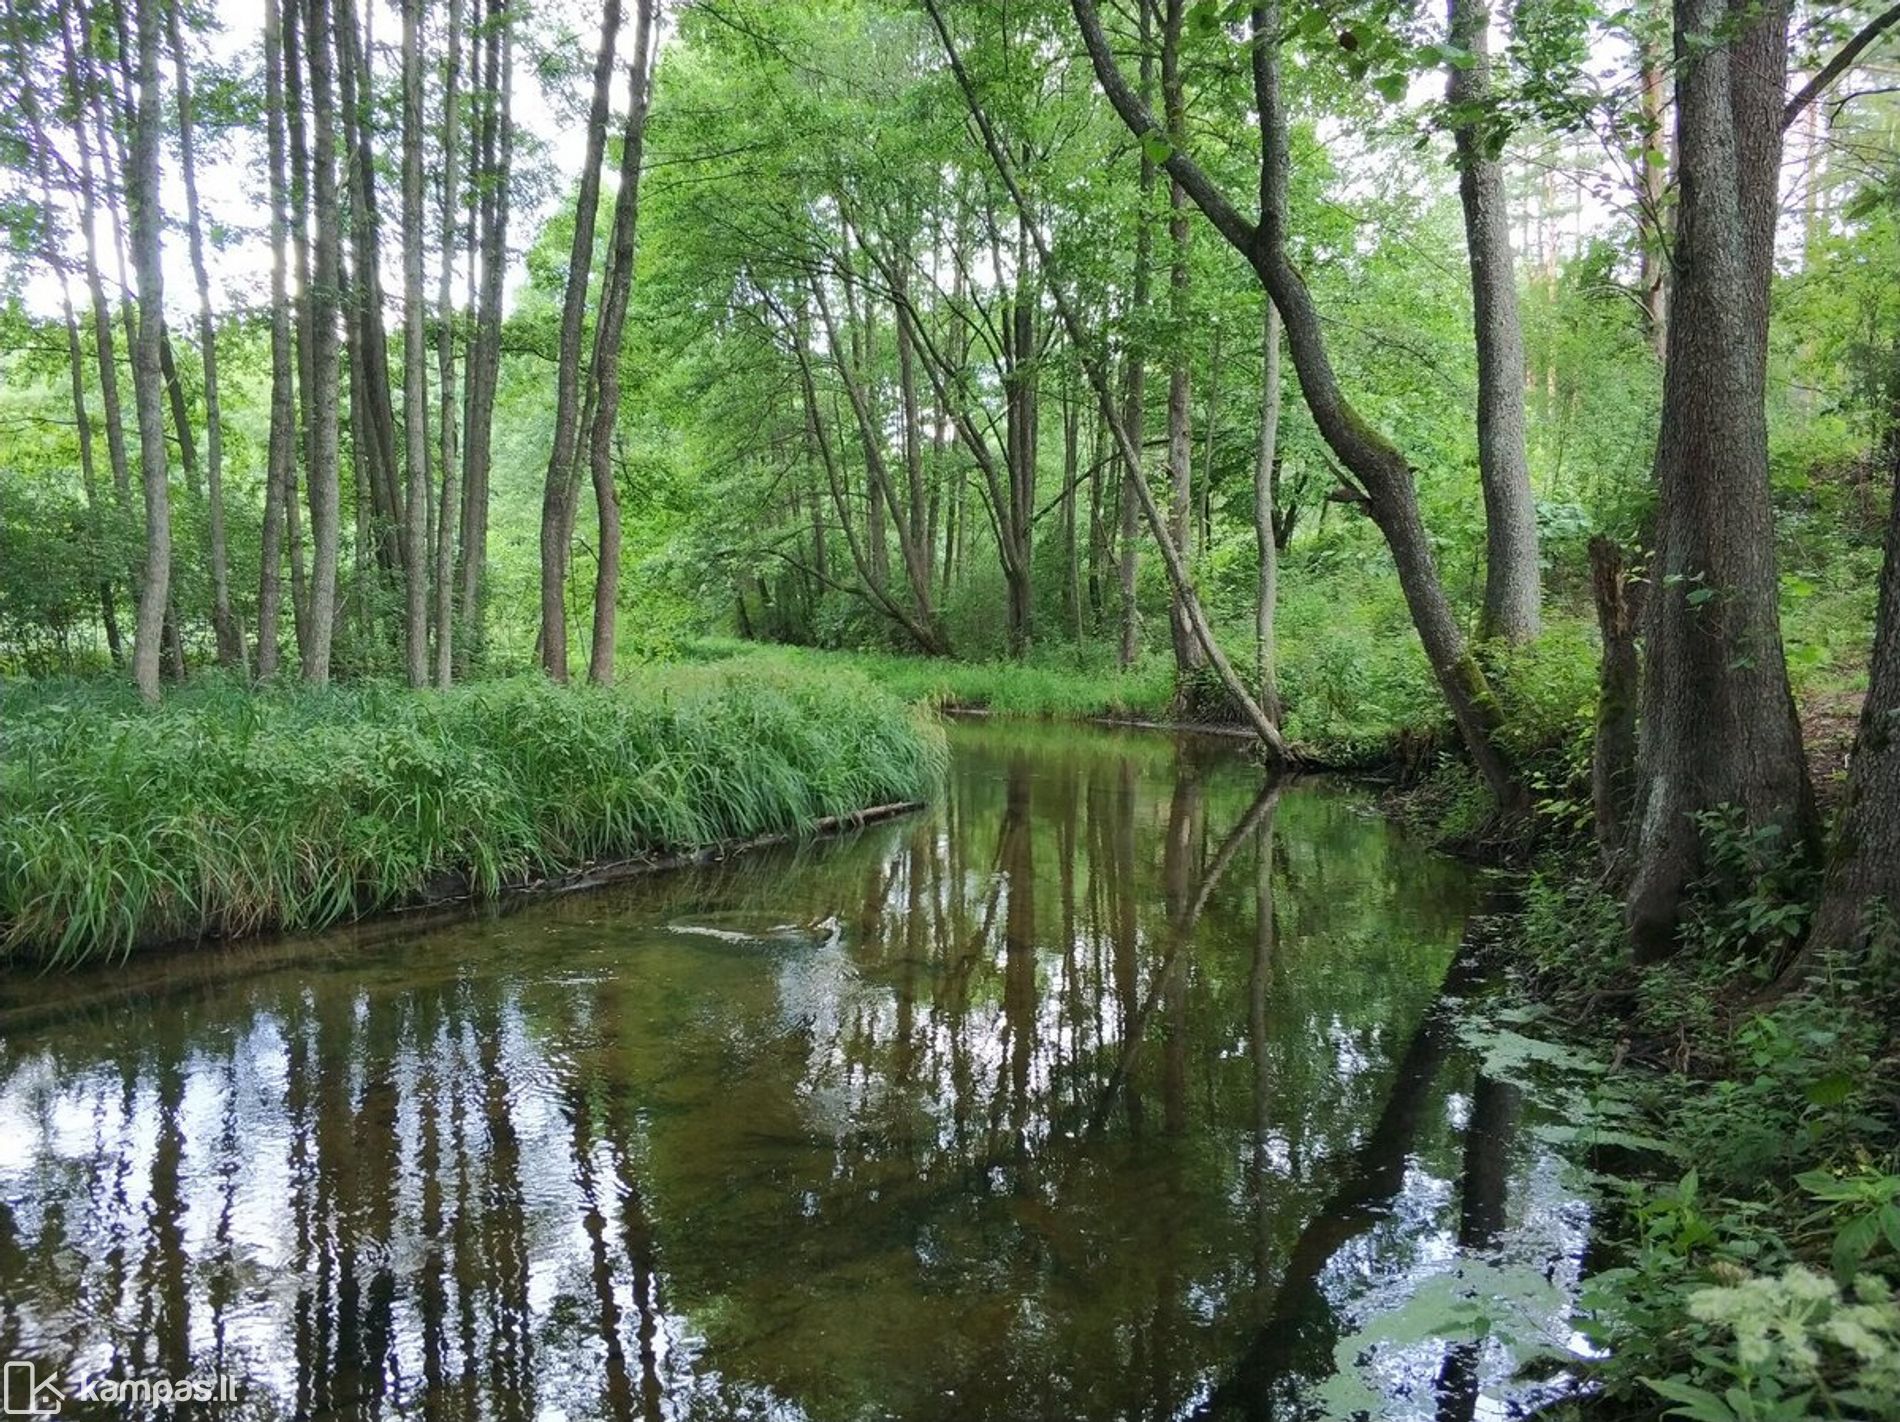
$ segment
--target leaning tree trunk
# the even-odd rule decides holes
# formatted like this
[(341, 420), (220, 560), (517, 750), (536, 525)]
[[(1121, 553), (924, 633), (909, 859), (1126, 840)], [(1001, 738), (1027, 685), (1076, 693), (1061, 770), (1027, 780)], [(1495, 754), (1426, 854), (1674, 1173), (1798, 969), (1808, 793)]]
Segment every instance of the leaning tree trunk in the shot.
[(1480, 635), (1520, 643), (1535, 638), (1540, 626), (1540, 578), (1536, 513), (1527, 464), (1524, 398), (1525, 358), (1510, 237), (1511, 217), (1496, 149), (1502, 137), (1486, 119), (1485, 108), (1490, 93), (1489, 10), (1486, 0), (1449, 0), (1450, 39), (1471, 57), (1467, 67), (1451, 66), (1447, 97), (1455, 112), (1472, 114), (1453, 129), (1460, 171), (1459, 185), (1472, 279), (1478, 382), (1477, 432), (1480, 475), (1486, 515), (1486, 574)]
[[(1132, 467), (1140, 458), (1118, 413), (1116, 398), (1105, 369), (1086, 354), (1090, 347), (1074, 306), (1053, 276), (1048, 244), (1039, 227), (1030, 219), (1031, 207), (1016, 176), (1014, 164), (994, 128), (954, 44), (938, 0), (924, 1), (971, 115), (1045, 272), (1052, 273), (1046, 289), (1096, 396), (1099, 412), (1113, 433), (1125, 464)], [(1168, 532), (1166, 521), (1145, 483), (1137, 480), (1135, 486), (1149, 530), (1162, 557), (1173, 591), (1182, 598), (1189, 620), (1214, 673), (1241, 714), (1275, 759), (1284, 765), (1295, 759), (1277, 725), (1262, 711), (1222, 650), (1203, 611), (1189, 571)]]
[(170, 590), (171, 548), (168, 460), (162, 404), (160, 348), (163, 316), (162, 219), (159, 200), (160, 81), (158, 60), (162, 39), (161, 0), (138, 0), (136, 20), (137, 93), (126, 191), (138, 304), (137, 337), (133, 354), (133, 372), (146, 517), (145, 556), (134, 643), (134, 675), (142, 697), (153, 704), (159, 699), (161, 646)]
[[(1502, 741), (1502, 711), (1466, 641), (1444, 591), (1418, 504), (1411, 467), (1401, 452), (1354, 408), (1338, 385), (1316, 304), (1288, 252), (1288, 142), (1277, 46), (1282, 14), (1277, 0), (1252, 6), (1254, 90), (1262, 143), (1260, 223), (1250, 223), (1181, 146), (1172, 148), (1164, 163), (1228, 243), (1245, 256), (1280, 311), (1303, 394), (1321, 435), (1362, 490), (1366, 509), (1387, 541), (1418, 636), (1472, 761), (1505, 814), (1519, 813), (1527, 806), (1525, 791)], [(1121, 74), (1093, 0), (1070, 0), (1100, 85), (1126, 126), (1138, 136), (1158, 130), (1152, 115)]]
[(1814, 807), (1781, 640), (1765, 417), (1768, 294), (1776, 216), (1788, 16), (1784, 2), (1756, 8), (1750, 0), (1676, 0), (1679, 227), (1656, 469), (1658, 537), (1647, 609), (1635, 837), (1627, 909), (1637, 955), (1652, 960), (1674, 951), (1684, 889), (1704, 869), (1700, 814), (1730, 808), (1750, 832), (1777, 832), (1789, 853), (1801, 853), (1813, 839)]
[(406, 472), (403, 529), (405, 585), (405, 644), (407, 677), (412, 688), (426, 686), (429, 672), (428, 633), (427, 502), (429, 493), (427, 359), (424, 303), (423, 82), (418, 33), (422, 0), (406, 0), (402, 14), (402, 187), (404, 275), (404, 413)]
[(540, 538), (542, 663), (547, 676), (560, 684), (569, 680), (564, 578), (571, 531), (567, 518), (568, 492), (580, 432), (577, 421), (582, 372), (582, 339), (597, 217), (600, 171), (604, 153), (616, 43), (621, 16), (618, 0), (605, 0), (577, 203), (560, 330), (553, 442), (544, 486)]

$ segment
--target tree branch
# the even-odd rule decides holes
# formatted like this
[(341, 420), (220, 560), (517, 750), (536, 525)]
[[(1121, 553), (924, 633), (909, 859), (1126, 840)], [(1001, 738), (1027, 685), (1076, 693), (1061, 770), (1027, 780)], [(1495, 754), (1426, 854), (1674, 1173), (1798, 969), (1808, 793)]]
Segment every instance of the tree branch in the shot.
[(1860, 56), (1880, 35), (1900, 21), (1900, 4), (1896, 4), (1877, 16), (1842, 46), (1836, 53), (1784, 107), (1780, 128), (1785, 132), (1811, 103), (1843, 74), (1856, 63)]

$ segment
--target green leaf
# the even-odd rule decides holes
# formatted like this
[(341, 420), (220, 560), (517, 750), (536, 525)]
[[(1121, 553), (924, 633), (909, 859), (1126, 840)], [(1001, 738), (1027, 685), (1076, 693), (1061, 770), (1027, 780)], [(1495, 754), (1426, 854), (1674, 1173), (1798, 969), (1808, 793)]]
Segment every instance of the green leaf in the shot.
[(1664, 1398), (1681, 1405), (1670, 1410), (1668, 1415), (1688, 1417), (1703, 1422), (1737, 1422), (1737, 1415), (1722, 1398), (1711, 1392), (1675, 1378), (1659, 1379), (1644, 1378), (1642, 1383)]
[(1164, 163), (1173, 153), (1172, 143), (1159, 131), (1152, 130), (1142, 135), (1141, 142), (1143, 154), (1152, 162), (1159, 164)]
[(1402, 100), (1406, 92), (1408, 81), (1407, 76), (1401, 73), (1392, 73), (1379, 76), (1373, 80), (1373, 88), (1389, 102), (1396, 103)]

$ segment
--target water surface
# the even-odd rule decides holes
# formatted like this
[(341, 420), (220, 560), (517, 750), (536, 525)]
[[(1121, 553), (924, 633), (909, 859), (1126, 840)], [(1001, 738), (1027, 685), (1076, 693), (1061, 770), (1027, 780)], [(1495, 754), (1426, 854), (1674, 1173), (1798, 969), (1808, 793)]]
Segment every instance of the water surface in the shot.
[[(1309, 780), (1274, 789), (1228, 744), (1064, 728), (956, 725), (947, 792), (932, 810), (840, 840), (416, 929), (181, 958), (95, 978), (7, 985), (0, 1006), (0, 1349), (62, 1378), (235, 1375), (239, 1400), (191, 1416), (497, 1418), (1112, 1418), (1250, 1415), (1503, 1416), (1525, 1337), (1559, 1341), (1584, 1215), (1511, 1085), (1481, 1077), (1457, 1037), (1457, 1007), (1473, 977), (1460, 945), (1481, 895), (1469, 871), (1406, 840), (1350, 789)], [(96, 1415), (161, 1415), (162, 1407), (93, 1405)]]

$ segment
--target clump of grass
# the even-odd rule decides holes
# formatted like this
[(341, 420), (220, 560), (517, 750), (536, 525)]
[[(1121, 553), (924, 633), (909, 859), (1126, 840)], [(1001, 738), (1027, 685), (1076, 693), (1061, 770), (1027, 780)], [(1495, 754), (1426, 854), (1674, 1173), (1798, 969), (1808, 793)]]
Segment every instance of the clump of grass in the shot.
[(0, 957), (66, 965), (171, 939), (317, 927), (450, 887), (492, 897), (507, 886), (604, 860), (693, 849), (724, 840), (800, 830), (819, 818), (928, 795), (943, 771), (942, 736), (896, 699), (851, 674), (799, 675), (783, 669), (670, 667), (641, 674), (620, 690), (564, 689), (530, 677), (420, 693), (383, 687), (255, 694), (217, 686), (177, 693), (158, 711), (143, 711), (117, 687), (45, 683), (0, 693)]

